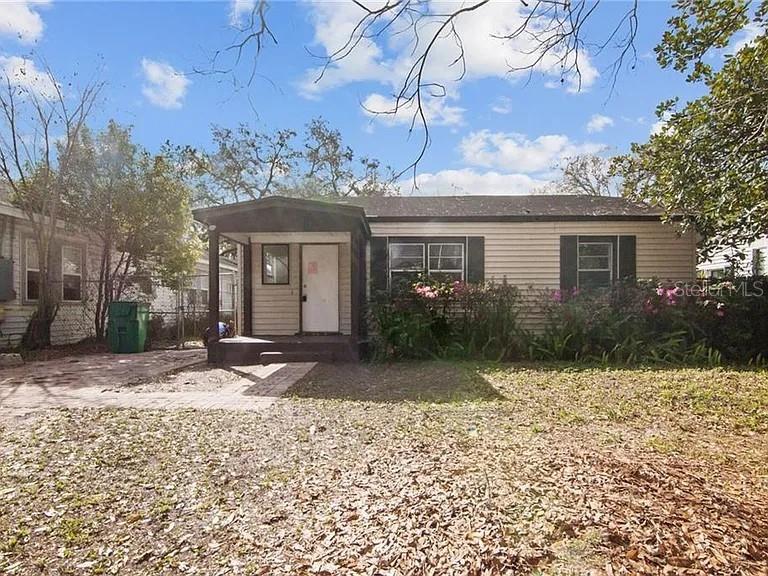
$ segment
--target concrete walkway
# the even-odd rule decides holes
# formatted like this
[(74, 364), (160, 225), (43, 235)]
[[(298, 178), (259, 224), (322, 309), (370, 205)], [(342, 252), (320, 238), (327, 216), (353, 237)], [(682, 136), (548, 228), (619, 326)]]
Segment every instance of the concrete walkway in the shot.
[(150, 385), (142, 386), (141, 391), (131, 390), (131, 384), (153, 381), (169, 373), (202, 363), (205, 359), (205, 350), (156, 351), (133, 355), (93, 355), (31, 363), (18, 367), (0, 371), (0, 411), (22, 412), (39, 409), (60, 408), (219, 409), (252, 411), (266, 409), (290, 387), (313, 367), (314, 363), (262, 365), (225, 368), (237, 376), (234, 380), (221, 388), (210, 391), (197, 391), (193, 390), (153, 392)]

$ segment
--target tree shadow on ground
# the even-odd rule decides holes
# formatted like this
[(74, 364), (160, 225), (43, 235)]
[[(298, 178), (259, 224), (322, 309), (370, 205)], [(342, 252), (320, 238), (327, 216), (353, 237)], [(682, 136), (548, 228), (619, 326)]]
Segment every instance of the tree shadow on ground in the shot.
[(477, 368), (467, 364), (444, 362), (402, 362), (398, 363), (364, 364), (319, 364), (287, 391), (286, 395), (302, 398), (331, 399), (378, 402), (395, 402), (408, 401), (442, 403), (505, 400), (504, 396), (483, 377)]

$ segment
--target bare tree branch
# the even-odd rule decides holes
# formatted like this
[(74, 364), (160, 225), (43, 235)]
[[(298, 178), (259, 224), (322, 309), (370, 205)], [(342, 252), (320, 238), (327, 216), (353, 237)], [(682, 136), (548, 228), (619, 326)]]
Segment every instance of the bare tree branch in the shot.
[[(392, 96), (392, 104), (387, 110), (373, 110), (364, 106), (368, 113), (387, 115), (409, 114), (408, 137), (418, 128), (422, 134), (421, 145), (415, 159), (396, 176), (412, 171), (415, 185), (416, 170), (431, 144), (430, 115), (427, 106), (430, 100), (449, 97), (449, 90), (427, 65), (432, 61), (437, 45), (450, 41), (458, 52), (447, 68), (458, 68), (454, 82), (460, 82), (467, 75), (467, 68), (464, 35), (473, 34), (472, 30), (460, 28), (462, 17), (487, 7), (491, 0), (477, 0), (439, 5), (422, 0), (387, 0), (380, 2), (353, 0), (361, 15), (341, 45), (324, 55), (310, 53), (323, 61), (315, 81), (320, 83), (330, 68), (349, 57), (364, 45), (385, 41), (392, 38), (404, 39), (410, 47), (411, 61)], [(558, 71), (561, 83), (573, 82), (576, 90), (581, 90), (585, 54), (598, 55), (610, 49), (617, 51), (617, 55), (609, 65), (612, 92), (619, 73), (628, 61), (633, 68), (637, 60), (636, 47), (638, 1), (633, 0), (616, 24), (610, 28), (602, 41), (588, 43), (585, 37), (587, 26), (601, 6), (601, 0), (519, 0), (519, 3), (509, 2), (510, 8), (520, 11), (521, 21), (515, 28), (490, 36), (503, 44), (513, 45), (520, 55), (525, 57), (523, 62), (507, 62), (509, 74)], [(249, 24), (242, 29), (243, 36), (226, 50), (236, 51), (238, 61), (249, 47), (253, 47), (256, 57), (260, 54), (266, 38), (275, 39), (265, 21), (265, 0), (259, 0)]]

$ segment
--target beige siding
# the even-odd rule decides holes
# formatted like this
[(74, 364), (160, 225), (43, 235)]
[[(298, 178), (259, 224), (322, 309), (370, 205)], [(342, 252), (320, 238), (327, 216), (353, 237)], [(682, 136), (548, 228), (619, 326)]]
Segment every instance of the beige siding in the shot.
[(340, 313), (340, 332), (343, 334), (351, 334), (351, 243), (339, 244), (339, 281), (340, 303), (339, 309)]
[(679, 238), (674, 227), (657, 222), (550, 222), (502, 223), (371, 223), (373, 235), (384, 236), (410, 235), (485, 236), (485, 264), (486, 278), (500, 280), (505, 278), (510, 282), (521, 287), (556, 289), (559, 285), (559, 244), (561, 235), (615, 235), (628, 234), (637, 236), (637, 273), (640, 278), (656, 278), (676, 280), (689, 280), (695, 277), (695, 239), (692, 233)]
[(696, 257), (696, 243), (694, 234), (689, 233), (681, 237), (673, 226), (655, 222), (542, 222), (516, 223), (506, 222), (492, 223), (371, 223), (373, 236), (441, 236), (485, 236), (485, 277), (489, 280), (505, 280), (519, 287), (527, 304), (523, 320), (524, 326), (535, 329), (541, 325), (542, 316), (535, 303), (546, 297), (546, 293), (559, 287), (559, 256), (561, 235), (635, 235), (637, 239), (637, 274), (639, 278), (657, 278), (667, 280), (691, 280), (695, 277)]
[(288, 285), (268, 285), (262, 284), (261, 272), (262, 268), (262, 243), (254, 243), (252, 247), (253, 292), (252, 303), (252, 329), (254, 334), (265, 335), (292, 335), (298, 332), (300, 328), (299, 312), (300, 308), (299, 264), (300, 244), (290, 243), (289, 254), (289, 275), (290, 281)]
[[(252, 328), (254, 335), (292, 335), (299, 332), (301, 307), (300, 302), (300, 259), (301, 243), (339, 243), (339, 298), (340, 330), (342, 334), (351, 334), (351, 248), (348, 233), (305, 233), (303, 234), (286, 234), (254, 235), (253, 239), (259, 241), (252, 244), (253, 271)], [(290, 283), (286, 285), (263, 285), (261, 281), (262, 251), (262, 243), (289, 243), (289, 271)]]

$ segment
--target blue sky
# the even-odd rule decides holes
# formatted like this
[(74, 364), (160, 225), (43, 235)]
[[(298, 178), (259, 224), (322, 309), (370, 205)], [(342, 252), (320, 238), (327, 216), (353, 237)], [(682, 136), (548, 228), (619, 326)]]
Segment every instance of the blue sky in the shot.
[[(322, 54), (341, 43), (356, 15), (354, 6), (344, 2), (273, 2), (267, 17), (279, 44), (266, 46), (258, 61), (256, 78), (246, 86), (251, 54), (232, 74), (200, 75), (193, 71), (208, 68), (216, 50), (227, 46), (237, 36), (232, 24), (249, 8), (249, 0), (230, 2), (87, 2), (56, 1), (12, 2), (0, 0), (0, 66), (12, 74), (22, 64), (29, 69), (47, 63), (59, 77), (89, 78), (98, 73), (107, 84), (93, 125), (103, 125), (109, 117), (134, 126), (136, 140), (153, 151), (166, 141), (208, 147), (212, 123), (232, 127), (244, 121), (266, 129), (291, 128), (298, 130), (313, 117), (322, 116), (338, 129), (357, 155), (375, 157), (397, 169), (406, 168), (420, 146), (420, 134), (408, 135), (407, 117), (373, 117), (361, 107), (361, 102), (384, 110), (410, 53), (393, 38), (362, 46), (353, 58), (333, 68), (321, 83), (313, 83), (319, 63), (307, 50)], [(562, 84), (554, 71), (541, 68), (529, 79), (507, 74), (504, 63), (517, 57), (488, 35), (513, 22), (519, 2), (499, 3), (460, 24), (468, 56), (468, 78), (457, 84), (444, 63), (451, 60), (451, 46), (445, 45), (430, 64), (432, 77), (446, 81), (447, 97), (432, 101), (432, 144), (419, 167), (421, 193), (527, 193), (554, 175), (552, 167), (567, 156), (582, 152), (616, 153), (627, 150), (631, 142), (646, 140), (655, 122), (654, 109), (661, 100), (677, 95), (685, 99), (696, 95), (697, 88), (687, 85), (679, 73), (660, 70), (651, 54), (673, 9), (668, 2), (640, 2), (637, 68), (622, 70), (612, 92), (607, 56), (586, 54), (585, 88), (576, 93), (569, 78)], [(599, 9), (587, 32), (600, 39), (630, 4), (610, 1)]]

